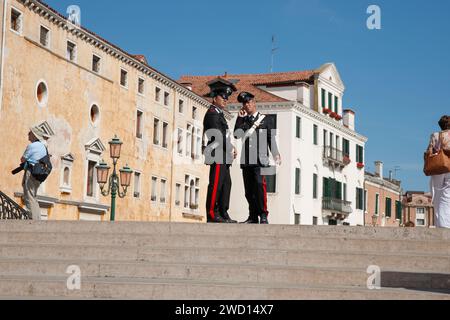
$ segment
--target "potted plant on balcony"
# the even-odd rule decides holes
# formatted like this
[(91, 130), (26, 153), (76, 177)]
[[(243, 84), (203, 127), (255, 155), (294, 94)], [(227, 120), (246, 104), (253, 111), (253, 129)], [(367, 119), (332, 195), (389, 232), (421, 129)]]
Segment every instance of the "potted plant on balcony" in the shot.
[(343, 117), (339, 115), (338, 115), (334, 118), (338, 121), (339, 121), (343, 119)]
[(364, 163), (357, 163), (357, 168), (359, 169), (363, 169), (365, 167)]
[(331, 118), (336, 118), (338, 116), (337, 113), (333, 112), (331, 112), (330, 115)]
[(327, 108), (323, 108), (323, 113), (326, 114), (326, 115), (331, 113), (331, 110)]
[(351, 162), (351, 160), (349, 156), (348, 155), (344, 155), (343, 160), (343, 161), (345, 165), (349, 165)]

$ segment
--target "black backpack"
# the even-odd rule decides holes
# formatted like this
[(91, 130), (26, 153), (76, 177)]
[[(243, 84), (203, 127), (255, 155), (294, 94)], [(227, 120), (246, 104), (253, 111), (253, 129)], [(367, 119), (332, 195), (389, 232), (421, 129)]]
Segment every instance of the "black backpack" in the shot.
[(38, 161), (38, 163), (33, 166), (31, 172), (32, 176), (38, 181), (42, 183), (45, 182), (48, 177), (52, 171), (53, 168), (51, 163), (50, 158), (51, 157), (48, 152), (48, 150), (46, 147), (47, 153), (47, 155)]

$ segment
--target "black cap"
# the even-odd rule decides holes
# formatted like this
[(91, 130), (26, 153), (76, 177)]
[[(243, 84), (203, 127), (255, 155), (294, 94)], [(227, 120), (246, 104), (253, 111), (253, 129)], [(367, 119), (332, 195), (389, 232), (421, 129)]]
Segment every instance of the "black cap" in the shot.
[(238, 97), (238, 102), (242, 103), (246, 103), (254, 99), (255, 97), (254, 95), (248, 92), (241, 92)]
[(226, 80), (221, 78), (216, 78), (218, 79), (213, 80), (208, 83), (208, 85), (210, 88), (210, 93), (205, 96), (213, 98), (220, 95), (221, 96), (227, 99), (230, 96), (235, 92), (237, 91), (237, 89), (234, 84)]

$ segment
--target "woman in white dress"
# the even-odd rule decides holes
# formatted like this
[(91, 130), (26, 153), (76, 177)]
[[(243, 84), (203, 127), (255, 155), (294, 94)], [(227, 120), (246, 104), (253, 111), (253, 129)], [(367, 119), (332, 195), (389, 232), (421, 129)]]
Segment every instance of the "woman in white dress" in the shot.
[[(450, 228), (450, 173), (430, 177), (431, 179), (431, 188), (433, 199), (433, 203), (435, 211), (435, 223), (437, 228)], [(434, 133), (431, 138), (429, 148), (433, 148), (433, 153), (438, 153), (442, 148), (450, 154), (450, 116), (443, 116), (439, 122), (439, 126), (441, 127), (443, 144), (441, 145), (440, 136), (441, 132)]]

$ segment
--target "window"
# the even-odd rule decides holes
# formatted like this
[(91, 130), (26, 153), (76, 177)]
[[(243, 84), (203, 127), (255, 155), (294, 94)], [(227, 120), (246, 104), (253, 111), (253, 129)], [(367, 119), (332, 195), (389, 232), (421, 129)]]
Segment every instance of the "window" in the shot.
[(265, 179), (266, 179), (267, 193), (276, 193), (276, 175), (272, 175), (270, 176), (266, 176)]
[(327, 130), (323, 130), (323, 145), (325, 148), (328, 144), (327, 142), (328, 132)]
[(379, 215), (379, 207), (380, 195), (378, 194), (376, 194), (375, 207), (375, 215)]
[(60, 190), (61, 192), (66, 194), (70, 194), (72, 190), (71, 183), (71, 170), (73, 166), (74, 158), (71, 154), (67, 154), (62, 157), (61, 158), (61, 165), (62, 169), (60, 185)]
[(74, 62), (76, 61), (77, 55), (77, 51), (76, 44), (72, 42), (68, 41), (67, 42), (67, 49), (66, 58), (71, 61)]
[(197, 117), (197, 107), (193, 107), (192, 115), (192, 119), (194, 119), (194, 121)]
[(16, 32), (19, 33), (21, 33), (22, 29), (22, 13), (21, 13), (17, 10), (13, 8), (11, 10), (11, 29)]
[(99, 56), (95, 55), (93, 55), (92, 62), (92, 71), (97, 72), (95, 73), (99, 73), (100, 71), (101, 62), (101, 58)]
[(333, 95), (332, 93), (328, 93), (328, 108), (331, 110), (333, 110), (333, 104), (332, 106), (333, 99)]
[(297, 168), (295, 170), (295, 193), (296, 195), (300, 195), (301, 191), (301, 169)]
[(168, 92), (165, 92), (164, 95), (164, 104), (165, 106), (169, 106), (169, 100), (170, 96)]
[(192, 126), (188, 124), (187, 126), (186, 137), (186, 156), (190, 157), (191, 155), (192, 139), (193, 141), (192, 132)]
[(396, 201), (396, 218), (397, 220), (402, 221), (402, 203), (400, 201)]
[(197, 178), (195, 180), (195, 206), (197, 210), (199, 207), (199, 203), (200, 187), (200, 180), (201, 179)]
[(335, 111), (333, 112), (338, 113), (339, 113), (339, 99), (336, 95), (334, 98), (334, 105)]
[(45, 47), (49, 47), (50, 41), (50, 33), (49, 29), (46, 28), (42, 26), (40, 28), (40, 44), (44, 46)]
[(67, 167), (64, 168), (63, 177), (63, 185), (67, 187), (70, 186), (70, 169)]
[(91, 122), (93, 125), (97, 125), (99, 121), (100, 117), (100, 112), (99, 107), (95, 104), (94, 103), (91, 107), (90, 112), (90, 118)]
[(136, 131), (136, 137), (140, 139), (144, 138), (143, 137), (143, 122), (144, 124), (143, 117), (143, 112), (139, 110), (137, 110)]
[(323, 89), (321, 90), (322, 104), (322, 108), (326, 108), (326, 93), (325, 89)]
[(348, 197), (347, 199), (347, 185), (345, 182), (343, 185), (343, 200), (346, 201), (347, 201)]
[(313, 125), (313, 143), (314, 145), (318, 145), (318, 127), (317, 125)]
[(137, 172), (135, 172), (134, 175), (134, 197), (136, 198), (140, 198), (140, 181), (141, 173)]
[(158, 102), (160, 102), (161, 90), (160, 88), (156, 87), (155, 90), (155, 100)]
[(317, 174), (313, 174), (313, 199), (317, 199), (318, 197), (318, 176)]
[(46, 84), (44, 81), (40, 81), (38, 85), (36, 91), (36, 96), (38, 103), (40, 106), (44, 106), (47, 104), (48, 100), (48, 89)]
[(94, 192), (95, 186), (95, 168), (97, 164), (96, 162), (92, 161), (88, 161), (88, 166), (87, 185), (87, 191), (86, 195), (89, 197), (94, 197), (95, 195), (95, 190)]
[(392, 217), (392, 199), (390, 198), (386, 198), (386, 204), (385, 213), (386, 217)]
[(200, 158), (202, 151), (201, 152), (202, 144), (202, 137), (201, 130), (199, 129), (197, 129), (197, 139), (196, 150), (196, 154), (195, 158), (198, 159)]
[(318, 225), (318, 217), (313, 217), (313, 224), (314, 226)]
[(301, 138), (301, 119), (300, 117), (296, 117), (296, 138)]
[(153, 138), (153, 142), (155, 145), (159, 145), (159, 140), (160, 142), (159, 135), (159, 125), (160, 121), (159, 120), (155, 118), (154, 121)]
[(356, 147), (356, 162), (359, 163), (364, 163), (364, 148), (362, 146), (358, 145)]
[(168, 148), (168, 125), (169, 127), (168, 123), (163, 123), (163, 133), (162, 140), (163, 138), (162, 142), (163, 144), (162, 143), (163, 148)]
[(363, 210), (364, 208), (364, 190), (360, 188), (357, 188), (356, 191), (356, 209), (359, 210)]
[(177, 150), (180, 155), (184, 154), (183, 153), (183, 129), (179, 128), (178, 129), (177, 147)]
[(176, 184), (175, 199), (175, 204), (176, 206), (180, 206), (181, 203), (180, 199), (181, 191), (181, 184), (176, 183), (178, 184)]
[(416, 222), (417, 222), (416, 225), (419, 226), (425, 226), (425, 219), (417, 219)]
[(366, 190), (364, 190), (364, 211), (367, 212), (368, 196), (368, 191)]
[(179, 107), (178, 109), (179, 113), (183, 113), (184, 111), (184, 102), (183, 100), (179, 100)]
[(139, 78), (138, 81), (138, 93), (142, 95), (144, 95), (145, 89), (145, 80), (141, 78)]
[(121, 69), (120, 84), (121, 86), (126, 88), (127, 86), (128, 88), (128, 72), (125, 70)]
[(323, 197), (325, 198), (329, 198), (333, 199), (342, 200), (342, 183), (334, 179), (330, 178), (324, 178), (323, 181)]
[(419, 214), (417, 215), (421, 214), (425, 214), (425, 208), (417, 208), (416, 210), (416, 214)]
[(350, 157), (350, 141), (346, 139), (343, 139), (343, 150), (344, 156)]
[(185, 185), (184, 202), (184, 208), (189, 208), (190, 206), (190, 195), (189, 191), (190, 189), (190, 185), (189, 180), (190, 182), (190, 178), (187, 174), (185, 177)]
[(161, 185), (160, 202), (162, 203), (166, 203), (166, 181), (165, 179), (161, 179)]
[(301, 215), (299, 214), (295, 214), (295, 225), (300, 225), (301, 217)]
[(151, 190), (151, 200), (152, 202), (156, 202), (157, 200), (157, 189), (156, 191), (157, 185), (157, 179), (156, 177), (152, 177)]

